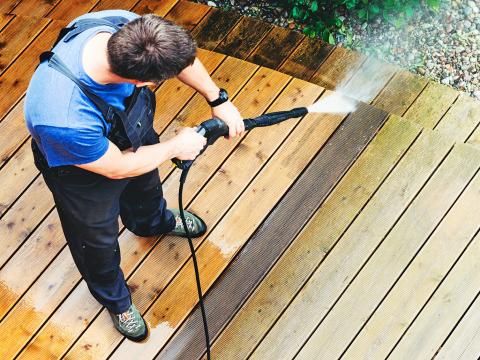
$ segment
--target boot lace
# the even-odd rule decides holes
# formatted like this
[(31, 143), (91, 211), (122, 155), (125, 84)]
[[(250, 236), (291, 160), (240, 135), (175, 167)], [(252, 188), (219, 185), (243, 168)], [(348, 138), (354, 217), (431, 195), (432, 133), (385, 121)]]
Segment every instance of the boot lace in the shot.
[[(188, 230), (191, 232), (192, 232), (195, 230), (195, 226), (193, 220), (187, 215), (185, 218)], [(176, 222), (175, 229), (176, 231), (180, 231), (183, 230), (183, 224), (180, 215), (177, 215), (176, 218)]]
[(142, 326), (141, 325), (135, 317), (133, 311), (133, 309), (130, 309), (125, 312), (117, 315), (120, 322), (128, 331), (132, 331), (137, 329)]

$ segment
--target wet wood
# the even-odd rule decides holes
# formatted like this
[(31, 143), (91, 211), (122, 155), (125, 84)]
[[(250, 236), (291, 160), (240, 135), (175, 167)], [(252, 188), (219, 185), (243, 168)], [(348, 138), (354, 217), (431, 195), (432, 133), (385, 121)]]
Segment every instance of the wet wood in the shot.
[[(478, 260), (478, 255), (480, 251), (480, 235), (477, 235), (465, 252), (426, 305), (418, 315), (415, 321), (408, 329), (391, 354), (391, 359), (420, 358), (432, 358), (442, 343), (447, 337), (467, 308), (478, 295), (480, 286), (480, 264)], [(477, 191), (479, 187), (477, 182)]]
[(433, 82), (428, 84), (424, 90), (404, 115), (405, 118), (415, 122), (427, 128), (433, 129), (455, 100), (459, 93), (451, 88)]
[[(252, 359), (270, 359), (293, 356), (300, 348), (350, 282), (361, 267), (427, 181), (449, 151), (451, 142), (438, 136), (438, 134), (424, 132), (397, 165), (345, 233), (339, 238), (324, 239), (329, 253), (314, 272), (312, 276), (295, 297), (289, 306), (276, 322), (252, 355)], [(288, 348), (278, 345), (289, 343)], [(319, 265), (318, 261), (313, 264), (314, 269)]]
[[(148, 251), (156, 243), (151, 239), (145, 240), (134, 236), (130, 232), (125, 232), (120, 238), (122, 250), (122, 268), (127, 276), (148, 253)], [(145, 262), (150, 265), (145, 265), (148, 272), (150, 278), (154, 274), (154, 279), (142, 286), (142, 291), (146, 291), (150, 294), (155, 294), (156, 289), (161, 286), (154, 283), (165, 279), (151, 272), (151, 267), (161, 264), (165, 272), (169, 269), (166, 265), (178, 266), (178, 262), (186, 256), (188, 256), (188, 248), (184, 242), (183, 256), (176, 259), (172, 257), (171, 247), (167, 245), (167, 240), (163, 239), (156, 248), (158, 252), (163, 253), (162, 258), (169, 258), (171, 262), (158, 262), (158, 258), (155, 252), (149, 256), (151, 260)], [(64, 326), (65, 331), (62, 338), (48, 346), (44, 351), (53, 351), (59, 355), (68, 348), (68, 344), (71, 344), (76, 338), (75, 334), (79, 335), (85, 328), (88, 323), (82, 324), (82, 328), (78, 328), (78, 323), (70, 312), (64, 312), (62, 306), (58, 312), (58, 316), (53, 316), (54, 321), (60, 321)], [(210, 161), (215, 157), (207, 158), (202, 158), (197, 166), (205, 170), (201, 172), (192, 170), (191, 178), (189, 178), (189, 185), (185, 194), (187, 200), (197, 192), (201, 187), (193, 186), (191, 181), (195, 182), (200, 181), (202, 185), (215, 171), (229, 153), (229, 151), (222, 152), (216, 161)], [(69, 296), (74, 298), (78, 308), (84, 309), (78, 314), (87, 319), (93, 319), (87, 314), (96, 313), (101, 309), (98, 303), (94, 303), (94, 309), (82, 307), (84, 302), (84, 298), (89, 296), (88, 292), (82, 293), (75, 291)], [(164, 181), (164, 193), (168, 199), (175, 197), (178, 190), (178, 179), (173, 176)], [(259, 100), (250, 111), (252, 111), (264, 109), (279, 90), (272, 87), (271, 90), (264, 89), (265, 98)], [(273, 74), (264, 78), (259, 74), (257, 81), (257, 86), (264, 87), (269, 80), (274, 85), (276, 82)], [(115, 339), (118, 333), (108, 331), (102, 332), (102, 337), (112, 337)], [(39, 332), (39, 341), (50, 338), (50, 333)], [(103, 327), (111, 323), (94, 322), (94, 325), (99, 324)], [(286, 75), (277, 74), (278, 78), (286, 80)], [(168, 241), (178, 244), (178, 239), (172, 238)], [(144, 301), (152, 300), (150, 296), (142, 300)], [(109, 341), (107, 341), (101, 346), (108, 346)], [(91, 326), (90, 329), (95, 329), (95, 326)], [(246, 92), (242, 97), (247, 97)], [(231, 142), (229, 147), (234, 147)], [(32, 345), (32, 349), (38, 348)], [(202, 161), (206, 162), (202, 166)], [(52, 329), (50, 326), (46, 329)], [(259, 83), (258, 80), (264, 81)], [(73, 329), (68, 326), (72, 325)], [(97, 351), (101, 351), (100, 347)]]
[[(227, 214), (198, 248), (197, 255), (202, 270), (202, 283), (204, 291), (208, 289), (236, 253), (244, 244), (267, 215), (270, 210), (288, 188), (295, 181), (300, 169), (304, 168), (327, 140), (342, 120), (342, 116), (307, 115), (302, 122), (302, 126), (297, 127), (282, 145), (272, 158), (243, 193)], [(112, 359), (116, 359), (128, 357), (134, 352), (144, 357), (150, 357), (155, 355), (189, 313), (197, 302), (191, 262), (188, 262), (146, 313), (146, 319), (151, 324), (152, 336), (156, 341), (141, 347), (130, 342), (122, 342), (112, 355)], [(262, 196), (262, 201), (258, 202), (258, 196)], [(184, 300), (179, 303), (179, 295)], [(319, 119), (325, 120), (319, 125)]]
[(262, 66), (264, 66), (275, 69), (283, 63), (304, 37), (301, 33), (292, 31), (275, 25), (273, 28), (258, 45), (256, 49), (246, 60)]
[[(247, 357), (283, 311), (314, 269), (314, 264), (322, 259), (331, 247), (333, 242), (343, 233), (418, 135), (420, 131), (419, 127), (395, 117), (389, 119), (384, 126), (329, 195), (315, 214), (278, 261), (274, 263), (273, 267), (246, 302), (227, 326), (213, 345), (212, 354), (215, 358)], [(256, 234), (253, 241), (240, 253), (239, 257), (226, 272), (219, 285), (214, 288), (207, 298), (207, 307), (211, 312), (213, 327), (218, 318), (224, 326), (225, 321), (222, 317), (226, 304), (216, 306), (215, 298), (234, 297), (237, 291), (235, 286), (242, 287), (237, 283), (241, 278), (243, 266), (238, 265), (248, 253), (247, 248), (259, 242)], [(252, 268), (246, 267), (249, 275), (243, 275), (246, 280), (258, 265)], [(271, 225), (262, 227), (260, 231), (267, 234)], [(261, 243), (272, 245), (268, 238)], [(228, 291), (230, 282), (235, 290)], [(225, 295), (217, 294), (222, 289)], [(220, 316), (212, 315), (218, 311)], [(318, 188), (318, 184), (309, 188)], [(278, 210), (270, 215), (274, 217)], [(203, 352), (203, 342), (200, 345)], [(392, 142), (393, 137), (396, 141)]]
[(327, 89), (333, 90), (347, 82), (360, 67), (367, 57), (358, 52), (351, 51), (341, 47), (336, 47), (318, 69), (310, 80), (311, 81)]
[(0, 98), (0, 118), (4, 117), (20, 99), (24, 95), (31, 77), (38, 63), (40, 53), (50, 48), (56, 38), (58, 33), (65, 23), (55, 21), (50, 23), (45, 29), (16, 60), (0, 77), (0, 85), (3, 91), (10, 96), (4, 96)]
[(173, 7), (166, 17), (168, 19), (173, 21), (177, 24), (191, 31), (202, 19), (206, 14), (209, 11), (210, 7), (202, 4), (198, 4), (190, 1), (181, 0)]
[[(434, 231), (480, 167), (480, 152), (466, 145), (460, 145), (455, 147), (392, 229), (350, 284), (311, 335), (296, 356), (300, 359), (310, 359), (319, 355), (325, 358), (339, 358), (361, 328), (366, 320), (375, 310), (421, 248), (430, 239), (430, 234)], [(387, 334), (396, 340), (402, 333), (392, 329), (402, 329), (400, 324), (404, 321), (405, 306), (399, 306), (395, 311), (382, 319), (395, 318), (395, 324)], [(472, 217), (460, 226), (468, 226), (468, 222), (472, 223), (466, 242), (475, 234), (480, 218), (480, 214), (474, 218)], [(412, 294), (418, 295), (411, 283), (403, 290), (401, 298), (412, 300)], [(478, 193), (480, 181), (470, 195)], [(438, 261), (438, 256), (432, 254), (430, 261)], [(422, 304), (415, 304), (414, 309), (421, 308)], [(360, 355), (354, 352), (352, 359)], [(396, 302), (401, 297), (394, 297)], [(376, 358), (383, 358), (378, 353)], [(418, 286), (426, 286), (423, 282)], [(468, 213), (462, 211), (463, 216)], [(417, 270), (418, 275), (423, 272)], [(382, 354), (387, 356), (388, 352)], [(397, 336), (392, 335), (396, 332)]]
[(52, 11), (47, 14), (48, 17), (53, 19), (66, 21), (68, 23), (77, 17), (86, 13), (90, 11), (100, 0), (62, 0)]
[(246, 59), (268, 32), (272, 29), (272, 25), (249, 17), (242, 17), (238, 24), (233, 28), (225, 38), (217, 47), (215, 50), (222, 53), (242, 59)]
[(0, 33), (0, 76), (5, 70), (31, 42), (44, 28), (48, 23), (48, 19), (15, 16)]
[(178, 0), (142, 0), (133, 7), (132, 11), (140, 15), (152, 13), (156, 14), (160, 16), (164, 16), (174, 7)]
[(210, 50), (214, 50), (217, 46), (235, 26), (240, 21), (241, 17), (239, 13), (232, 11), (223, 11), (213, 8), (211, 9), (192, 32), (192, 35), (196, 40), (198, 47)]
[(305, 37), (299, 45), (280, 67), (278, 70), (289, 75), (306, 80), (310, 80), (310, 79), (318, 68), (323, 63), (333, 50), (333, 46), (318, 39), (313, 39), (309, 37)]
[(4, 14), (0, 13), (0, 32), (3, 31), (3, 30), (5, 27), (15, 16), (11, 14)]
[[(206, 304), (209, 310), (209, 329), (213, 338), (216, 336), (257, 285), (261, 282), (270, 267), (289, 245), (303, 226), (320, 205), (337, 182), (382, 125), (387, 114), (369, 107), (362, 107), (358, 112), (353, 114), (346, 119), (316, 156), (310, 165), (264, 221), (269, 226), (261, 226), (222, 275), (209, 292)], [(175, 336), (156, 357), (170, 359), (177, 358), (196, 359), (204, 352), (203, 329), (200, 313), (196, 310), (182, 326)], [(240, 332), (238, 342), (245, 349), (245, 339), (258, 329), (261, 321), (248, 322), (254, 329)], [(214, 354), (213, 358), (243, 358), (246, 354), (239, 350), (228, 347), (230, 354)], [(360, 125), (360, 118), (369, 119)], [(263, 316), (262, 312), (254, 311), (259, 317)], [(270, 294), (273, 289), (268, 287)]]
[(105, 10), (116, 9), (131, 10), (133, 6), (137, 4), (138, 0), (100, 0), (90, 11), (94, 12), (95, 11), (100, 11)]
[(3, 0), (0, 4), (0, 14), (7, 14), (11, 13), (14, 8), (22, 1), (20, 0)]
[(428, 83), (427, 79), (404, 70), (397, 72), (381, 92), (372, 104), (376, 107), (397, 115), (402, 116), (407, 110), (423, 90)]
[[(479, 175), (470, 183), (462, 194), (420, 251), (414, 258), (411, 264), (403, 267), (407, 269), (395, 284), (356, 337), (344, 356), (348, 359), (352, 359), (367, 356), (378, 358), (386, 357), (407, 327), (411, 324), (418, 312), (428, 300), (445, 277), (455, 262), (461, 255), (477, 231), (480, 220), (480, 195), (478, 191), (480, 182)], [(451, 157), (451, 161), (456, 155), (458, 163), (470, 168), (480, 162), (480, 151), (459, 143)], [(398, 251), (400, 258), (404, 253), (404, 248), (410, 247), (410, 242), (399, 245), (395, 245), (390, 242), (384, 245), (375, 256), (379, 256), (387, 251), (386, 247), (390, 247), (390, 251)], [(376, 264), (382, 267), (384, 277), (389, 274), (390, 264)], [(409, 236), (415, 242), (419, 240), (419, 235)], [(376, 279), (380, 283), (384, 281), (383, 276), (379, 275)], [(354, 281), (357, 285), (364, 279), (359, 278)], [(465, 347), (460, 341), (454, 341), (460, 345), (459, 349)], [(446, 171), (454, 172), (456, 168), (452, 167)], [(399, 260), (395, 254), (394, 264)], [(383, 262), (387, 263), (389, 258), (387, 256)], [(371, 259), (368, 266), (374, 266)], [(448, 186), (438, 193), (448, 190)], [(458, 159), (459, 154), (465, 157)], [(403, 239), (408, 238), (406, 232)]]
[(43, 17), (47, 15), (53, 8), (63, 0), (22, 0), (15, 8), (12, 12), (14, 14), (24, 16)]

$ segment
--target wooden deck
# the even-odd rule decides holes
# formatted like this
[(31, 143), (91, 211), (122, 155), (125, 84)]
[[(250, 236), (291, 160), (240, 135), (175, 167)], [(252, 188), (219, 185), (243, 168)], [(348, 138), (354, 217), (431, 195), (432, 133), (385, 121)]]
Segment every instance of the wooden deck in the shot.
[[(478, 359), (480, 354), (480, 233), (480, 104), (467, 96), (363, 55), (306, 38), (302, 35), (232, 13), (225, 13), (193, 2), (170, 0), (106, 0), (68, 1), (5, 0), (0, 5), (0, 82), (4, 95), (0, 100), (0, 311), (0, 358), (43, 359), (200, 359), (205, 357), (204, 339), (188, 242), (174, 237), (139, 238), (122, 227), (119, 237), (122, 251), (122, 265), (137, 307), (144, 313), (152, 331), (148, 341), (140, 344), (127, 341), (113, 327), (107, 313), (90, 295), (74, 265), (65, 242), (51, 196), (33, 164), (28, 134), (23, 121), (23, 96), (40, 53), (50, 46), (63, 24), (85, 12), (111, 8), (131, 9), (139, 13), (155, 12), (189, 28), (200, 46), (199, 56), (217, 83), (227, 89), (244, 117), (309, 104), (334, 90), (341, 83), (351, 90), (370, 85), (372, 96), (348, 117), (319, 114), (252, 131), (241, 139), (219, 141), (198, 160), (189, 176), (185, 192), (188, 207), (203, 216), (210, 232), (195, 241), (213, 346), (213, 359), (461, 359)], [(203, 98), (174, 78), (158, 87), (155, 127), (165, 140), (181, 126), (192, 126), (210, 116)], [(167, 203), (175, 208), (179, 174), (169, 163), (160, 167)], [(374, 79), (366, 70), (376, 68)]]

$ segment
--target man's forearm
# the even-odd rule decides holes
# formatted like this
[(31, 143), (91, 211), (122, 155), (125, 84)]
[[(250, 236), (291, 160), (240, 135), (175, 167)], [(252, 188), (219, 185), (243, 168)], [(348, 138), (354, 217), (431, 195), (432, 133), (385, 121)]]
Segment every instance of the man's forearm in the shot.
[(193, 88), (202, 94), (207, 100), (212, 101), (218, 98), (219, 92), (219, 88), (212, 79), (200, 60), (196, 58), (193, 64), (184, 69), (177, 77), (180, 81)]

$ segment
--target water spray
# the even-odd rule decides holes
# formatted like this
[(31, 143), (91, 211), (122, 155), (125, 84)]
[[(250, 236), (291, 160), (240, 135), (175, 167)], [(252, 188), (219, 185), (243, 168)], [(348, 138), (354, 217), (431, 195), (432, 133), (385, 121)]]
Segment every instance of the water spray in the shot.
[[(340, 94), (333, 93), (328, 96), (323, 97), (315, 103), (307, 107), (300, 107), (285, 111), (273, 112), (261, 115), (255, 118), (244, 119), (245, 130), (248, 131), (258, 127), (264, 127), (277, 124), (289, 119), (302, 117), (310, 113), (349, 113), (356, 110), (357, 102), (351, 99), (345, 97)], [(183, 205), (183, 187), (188, 173), (195, 159), (186, 161), (177, 159), (172, 159), (175, 165), (182, 171), (180, 178), (179, 197), (178, 201), (181, 219), (187, 236), (194, 266), (199, 302), (205, 334), (207, 360), (211, 360), (210, 347), (210, 341), (206, 314), (200, 280), (197, 261), (193, 244), (186, 222)], [(216, 117), (203, 122), (197, 126), (196, 131), (207, 139), (207, 143), (199, 155), (205, 151), (207, 147), (215, 143), (221, 137), (226, 137), (229, 133), (229, 129), (226, 123)]]

